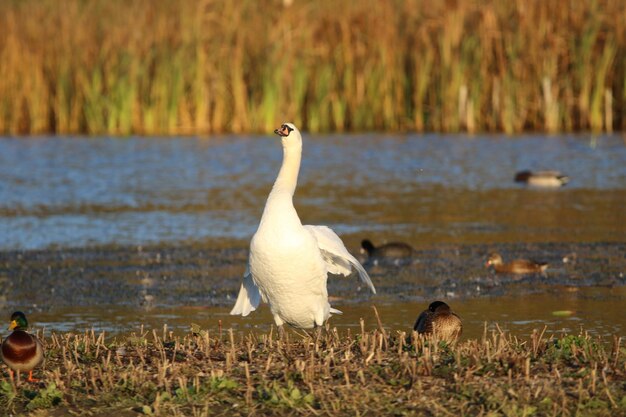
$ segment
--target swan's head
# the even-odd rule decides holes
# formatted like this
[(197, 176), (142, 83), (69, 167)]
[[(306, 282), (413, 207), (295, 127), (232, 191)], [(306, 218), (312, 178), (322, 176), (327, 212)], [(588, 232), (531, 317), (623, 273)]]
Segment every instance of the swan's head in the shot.
[(280, 136), (283, 143), (283, 145), (296, 144), (301, 145), (302, 141), (301, 135), (299, 131), (293, 123), (283, 123), (280, 128), (276, 129), (274, 133)]

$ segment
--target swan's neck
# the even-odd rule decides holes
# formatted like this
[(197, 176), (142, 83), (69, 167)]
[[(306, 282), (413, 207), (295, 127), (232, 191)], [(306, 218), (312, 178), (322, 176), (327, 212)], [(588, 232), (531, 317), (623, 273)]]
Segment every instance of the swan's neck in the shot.
[(296, 188), (301, 159), (301, 154), (302, 150), (301, 146), (283, 146), (283, 162), (276, 180), (270, 194), (270, 198), (274, 195), (286, 193), (291, 196), (293, 196)]
[(290, 231), (297, 230), (301, 223), (293, 205), (293, 197), (297, 183), (297, 179), (300, 165), (302, 147), (293, 145), (289, 146), (283, 146), (284, 155), (282, 164), (276, 180), (267, 200), (258, 230), (270, 230), (270, 236), (277, 231)]

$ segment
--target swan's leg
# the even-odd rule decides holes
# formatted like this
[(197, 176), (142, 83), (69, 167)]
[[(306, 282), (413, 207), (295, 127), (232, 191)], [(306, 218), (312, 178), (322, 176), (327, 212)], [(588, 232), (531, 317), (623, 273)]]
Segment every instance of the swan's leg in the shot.
[(315, 329), (315, 339), (317, 343), (320, 339), (321, 341), (323, 326), (316, 326)]
[(312, 330), (302, 329), (306, 335), (307, 336), (314, 342), (318, 342), (321, 336), (322, 332), (322, 327), (316, 325)]
[(279, 340), (283, 340), (285, 335), (284, 324), (285, 323), (283, 319), (277, 314), (273, 314), (274, 319), (278, 330)]
[(317, 344), (321, 338), (322, 330), (325, 321), (330, 315), (329, 311), (331, 306), (327, 305), (329, 306), (325, 309), (321, 309), (316, 312), (314, 322), (314, 336), (313, 338)]
[(275, 321), (276, 326), (278, 327), (282, 327), (284, 324), (285, 323), (283, 319), (277, 314), (273, 314), (273, 317)]
[(314, 327), (317, 328), (322, 327), (330, 315), (330, 307), (328, 304), (325, 309), (321, 308), (316, 311), (314, 315)]

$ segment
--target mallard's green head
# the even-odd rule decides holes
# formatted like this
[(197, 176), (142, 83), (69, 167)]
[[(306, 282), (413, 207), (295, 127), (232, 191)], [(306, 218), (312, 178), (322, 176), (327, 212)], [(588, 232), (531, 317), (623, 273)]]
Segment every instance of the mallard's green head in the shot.
[(9, 326), (9, 330), (26, 330), (28, 327), (28, 323), (25, 314), (19, 311), (15, 311), (11, 316), (11, 321)]

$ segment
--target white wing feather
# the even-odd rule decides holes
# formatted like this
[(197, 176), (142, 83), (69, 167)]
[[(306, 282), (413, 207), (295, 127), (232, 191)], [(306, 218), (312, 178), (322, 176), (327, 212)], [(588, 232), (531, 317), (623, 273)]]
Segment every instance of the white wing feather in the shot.
[(255, 285), (248, 267), (247, 266), (236, 302), (230, 313), (232, 315), (239, 315), (246, 316), (256, 309), (260, 303), (261, 299), (261, 295), (258, 287)]
[(375, 294), (377, 293), (369, 276), (359, 261), (350, 254), (337, 234), (326, 226), (319, 226), (305, 225), (304, 228), (308, 230), (316, 239), (323, 258), (326, 264), (329, 273), (347, 276), (352, 273), (352, 266), (356, 269), (360, 278), (371, 290)]

